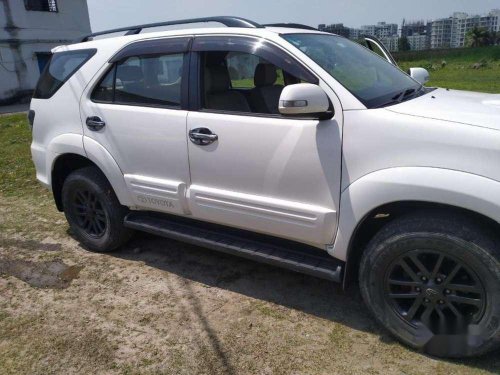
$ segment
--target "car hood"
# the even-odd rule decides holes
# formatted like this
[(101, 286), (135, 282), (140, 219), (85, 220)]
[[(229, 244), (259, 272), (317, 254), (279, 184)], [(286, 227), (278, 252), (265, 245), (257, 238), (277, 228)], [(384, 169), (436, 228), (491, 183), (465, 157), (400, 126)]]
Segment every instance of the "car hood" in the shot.
[(490, 94), (444, 89), (436, 89), (436, 90), (414, 99), (395, 105), (386, 108), (387, 110), (398, 113), (426, 118), (435, 119), (465, 124), (500, 130), (500, 94)]

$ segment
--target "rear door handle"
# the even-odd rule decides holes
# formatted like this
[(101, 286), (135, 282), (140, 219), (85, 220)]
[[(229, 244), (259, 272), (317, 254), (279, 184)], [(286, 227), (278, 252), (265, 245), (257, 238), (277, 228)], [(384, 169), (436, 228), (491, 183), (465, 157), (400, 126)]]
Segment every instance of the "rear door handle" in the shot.
[(203, 145), (208, 145), (218, 140), (218, 138), (217, 134), (212, 133), (208, 128), (196, 128), (189, 131), (189, 139), (195, 144), (205, 146)]
[(100, 117), (96, 116), (91, 116), (86, 119), (86, 124), (89, 130), (94, 131), (98, 131), (105, 127), (105, 123)]

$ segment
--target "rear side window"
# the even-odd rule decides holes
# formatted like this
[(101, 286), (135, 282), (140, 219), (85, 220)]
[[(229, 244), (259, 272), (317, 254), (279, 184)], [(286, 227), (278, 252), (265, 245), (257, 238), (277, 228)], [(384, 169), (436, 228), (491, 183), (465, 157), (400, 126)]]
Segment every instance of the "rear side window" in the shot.
[(63, 52), (59, 52), (52, 55), (51, 59), (40, 78), (34, 93), (34, 98), (43, 99), (47, 99), (53, 96), (76, 71), (82, 66), (96, 53), (96, 49), (90, 49), (86, 50), (79, 50)]
[(181, 87), (184, 53), (150, 56), (133, 56), (115, 64), (104, 77), (92, 93), (91, 100), (98, 102), (150, 106), (180, 107), (181, 101)]

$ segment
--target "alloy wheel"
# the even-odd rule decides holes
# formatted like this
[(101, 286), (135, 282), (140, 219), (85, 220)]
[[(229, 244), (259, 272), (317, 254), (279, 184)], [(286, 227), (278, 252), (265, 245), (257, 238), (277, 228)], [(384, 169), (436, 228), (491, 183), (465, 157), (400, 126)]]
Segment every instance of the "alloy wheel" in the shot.
[(465, 264), (456, 257), (433, 250), (414, 250), (404, 254), (396, 259), (388, 269), (385, 279), (385, 298), (395, 313), (407, 323), (413, 326), (423, 324), (435, 334), (456, 334), (466, 332), (468, 325), (478, 323), (483, 316), (486, 304), (486, 292), (478, 276)]
[(107, 228), (107, 214), (96, 194), (88, 190), (82, 189), (78, 189), (74, 195), (73, 204), (74, 212), (77, 224), (87, 235), (96, 238), (102, 237), (105, 233)]

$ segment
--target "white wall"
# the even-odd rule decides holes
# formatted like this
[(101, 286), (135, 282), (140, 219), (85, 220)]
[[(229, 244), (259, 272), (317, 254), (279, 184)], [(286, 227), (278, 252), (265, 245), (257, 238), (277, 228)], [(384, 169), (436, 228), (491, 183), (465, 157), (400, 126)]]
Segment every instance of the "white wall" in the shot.
[(88, 9), (86, 0), (57, 0), (58, 12), (26, 11), (23, 0), (3, 0), (0, 4), (0, 104), (6, 104), (30, 93), (34, 88), (39, 77), (39, 71), (36, 52), (48, 52), (57, 45), (68, 44), (82, 36), (91, 33)]

